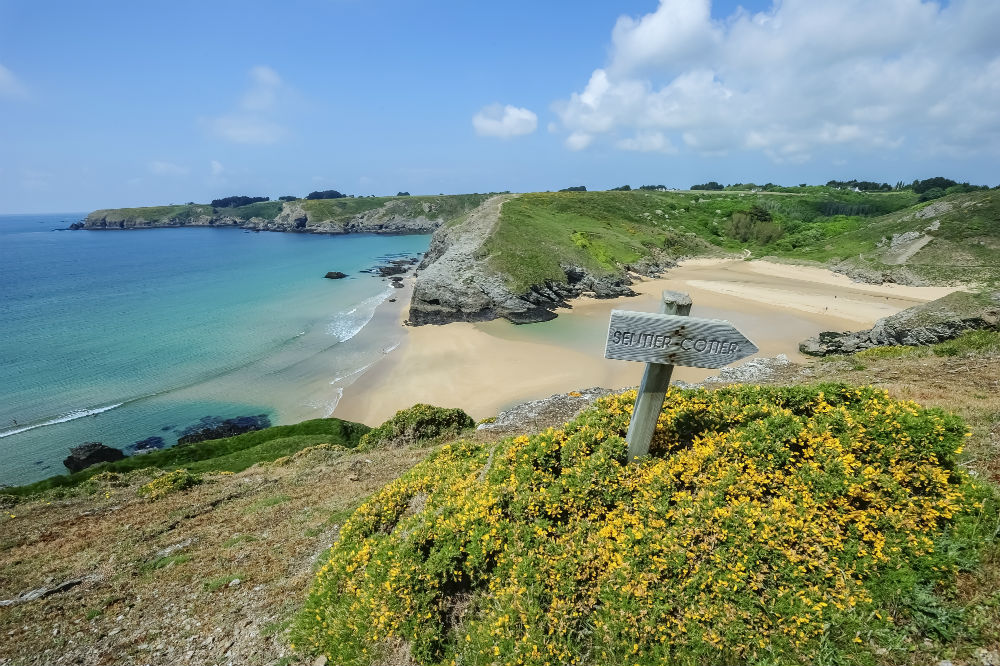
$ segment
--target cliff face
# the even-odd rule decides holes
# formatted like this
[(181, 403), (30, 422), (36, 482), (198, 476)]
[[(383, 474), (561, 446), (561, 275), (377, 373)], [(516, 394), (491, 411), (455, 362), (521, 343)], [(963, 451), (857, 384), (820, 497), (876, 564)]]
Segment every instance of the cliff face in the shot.
[(442, 224), (444, 218), (435, 215), (434, 207), (428, 203), (421, 209), (422, 213), (414, 215), (413, 206), (405, 206), (393, 201), (376, 208), (332, 219), (316, 212), (307, 211), (300, 201), (284, 202), (277, 215), (272, 218), (257, 215), (242, 216), (223, 209), (214, 209), (210, 206), (188, 206), (129, 209), (98, 210), (88, 215), (79, 228), (91, 230), (111, 230), (180, 227), (233, 227), (264, 231), (331, 234), (354, 233), (426, 234), (432, 232)]
[(499, 220), (501, 207), (512, 195), (498, 195), (487, 200), (457, 225), (439, 228), (433, 235), (430, 247), (418, 269), (409, 314), (409, 322), (414, 325), (449, 323), (453, 321), (481, 321), (504, 318), (514, 323), (526, 323), (550, 320), (557, 316), (552, 310), (565, 304), (565, 300), (588, 292), (597, 297), (611, 297), (634, 294), (629, 285), (631, 281), (626, 273), (619, 276), (596, 276), (579, 267), (565, 266), (565, 281), (551, 281), (530, 287), (525, 293), (515, 293), (506, 286), (506, 276), (490, 270), (482, 249)]

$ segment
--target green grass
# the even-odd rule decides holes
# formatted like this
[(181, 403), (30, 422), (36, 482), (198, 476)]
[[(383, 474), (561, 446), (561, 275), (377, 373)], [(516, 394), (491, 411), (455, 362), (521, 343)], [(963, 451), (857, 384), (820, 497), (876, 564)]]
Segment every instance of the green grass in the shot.
[(283, 203), (279, 201), (270, 201), (268, 202), (258, 202), (244, 206), (228, 208), (219, 208), (215, 209), (216, 215), (229, 215), (244, 220), (256, 217), (267, 219), (274, 219), (281, 212)]
[(73, 474), (56, 476), (28, 485), (3, 489), (2, 493), (18, 496), (28, 496), (51, 489), (74, 487), (103, 472), (125, 472), (148, 468), (167, 470), (185, 468), (192, 474), (223, 471), (238, 472), (260, 462), (269, 462), (321, 443), (337, 444), (349, 448), (355, 447), (363, 434), (369, 430), (368, 426), (334, 418), (309, 420), (294, 425), (278, 426), (227, 438), (174, 447), (88, 468)]
[(245, 509), (245, 513), (252, 514), (274, 506), (286, 503), (291, 501), (291, 497), (283, 494), (267, 497), (257, 500), (251, 504)]
[(367, 211), (383, 208), (402, 217), (416, 218), (422, 216), (432, 219), (442, 219), (446, 222), (458, 220), (486, 199), (488, 195), (471, 194), (465, 195), (386, 197), (368, 197), (310, 200), (302, 200), (298, 202), (307, 213), (310, 223), (343, 221)]
[(192, 559), (190, 555), (182, 554), (172, 555), (159, 558), (151, 562), (144, 564), (141, 568), (142, 571), (147, 573), (173, 565), (179, 565), (189, 561)]
[(229, 585), (234, 580), (240, 579), (241, 583), (245, 580), (245, 575), (240, 572), (235, 572), (237, 573), (226, 574), (211, 578), (203, 583), (203, 589), (208, 592), (215, 592)]
[(174, 220), (186, 222), (193, 218), (204, 215), (213, 216), (213, 209), (210, 205), (198, 204), (185, 204), (183, 205), (174, 205), (130, 208), (106, 209), (96, 211), (88, 217), (103, 217), (110, 222), (116, 222), (139, 218), (155, 222), (163, 222)]
[(222, 545), (223, 548), (232, 548), (245, 543), (250, 543), (258, 541), (259, 539), (253, 535), (241, 534), (242, 535), (237, 535), (226, 540)]

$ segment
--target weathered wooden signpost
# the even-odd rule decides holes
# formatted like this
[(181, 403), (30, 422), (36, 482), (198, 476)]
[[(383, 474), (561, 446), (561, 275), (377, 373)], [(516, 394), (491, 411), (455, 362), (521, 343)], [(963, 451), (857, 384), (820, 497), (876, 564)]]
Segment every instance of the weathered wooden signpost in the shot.
[(727, 321), (688, 317), (692, 303), (689, 295), (678, 292), (663, 291), (660, 314), (612, 310), (605, 352), (605, 358), (646, 362), (646, 367), (638, 392), (627, 435), (629, 461), (647, 454), (673, 370), (674, 365), (708, 368), (719, 368), (756, 353), (759, 349)]

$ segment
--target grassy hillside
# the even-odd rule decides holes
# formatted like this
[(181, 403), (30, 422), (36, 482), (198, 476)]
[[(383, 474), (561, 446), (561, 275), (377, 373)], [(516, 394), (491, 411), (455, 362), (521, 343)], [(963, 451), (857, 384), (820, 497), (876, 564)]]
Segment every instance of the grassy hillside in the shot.
[(933, 239), (917, 253), (905, 261), (906, 269), (928, 282), (941, 282), (956, 279), (995, 285), (1000, 281), (1000, 191), (990, 190), (950, 196), (914, 206), (876, 219), (835, 239), (833, 255), (849, 257), (854, 264), (863, 268), (882, 269), (895, 264), (889, 248), (877, 246), (882, 239), (913, 231), (921, 232)]
[(565, 192), (524, 194), (505, 204), (497, 228), (480, 253), (496, 271), (508, 276), (508, 286), (519, 293), (531, 285), (565, 278), (560, 265), (578, 265), (596, 272), (612, 273), (647, 256), (661, 252), (673, 257), (750, 250), (757, 256), (774, 255), (823, 261), (853, 255), (862, 239), (839, 243), (835, 240), (867, 227), (879, 215), (905, 209), (916, 203), (917, 196), (911, 192), (865, 194), (822, 187), (807, 187), (793, 193), (705, 192)]
[(186, 204), (184, 205), (173, 205), (129, 208), (103, 209), (91, 213), (91, 217), (103, 217), (109, 222), (115, 222), (133, 219), (143, 219), (155, 222), (167, 222), (171, 220), (188, 220), (205, 215), (210, 216), (214, 214), (213, 206), (201, 204)]
[(193, 473), (226, 471), (231, 472), (241, 471), (259, 462), (271, 461), (311, 446), (327, 443), (353, 448), (370, 428), (361, 424), (330, 418), (309, 420), (293, 425), (272, 427), (231, 437), (172, 447), (167, 449), (128, 457), (122, 460), (94, 466), (72, 474), (56, 476), (28, 485), (3, 489), (2, 494), (28, 496), (52, 489), (74, 487), (103, 472), (122, 473), (145, 468), (168, 470), (184, 468)]
[(422, 216), (431, 219), (456, 220), (485, 200), (488, 195), (482, 194), (458, 195), (349, 198), (310, 200), (300, 200), (296, 202), (306, 211), (311, 222), (334, 221), (345, 220), (364, 212), (384, 207), (387, 211), (403, 217), (414, 218)]

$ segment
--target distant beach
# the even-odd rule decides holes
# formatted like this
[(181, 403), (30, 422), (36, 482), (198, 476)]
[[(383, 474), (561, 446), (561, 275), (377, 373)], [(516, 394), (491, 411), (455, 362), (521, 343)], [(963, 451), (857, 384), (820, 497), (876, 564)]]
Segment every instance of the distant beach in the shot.
[[(658, 279), (639, 278), (633, 286), (639, 296), (610, 299), (579, 298), (571, 302), (572, 309), (560, 309), (554, 321), (517, 326), (504, 321), (408, 327), (398, 349), (380, 361), (346, 387), (334, 416), (375, 425), (417, 402), (463, 408), (475, 418), (484, 418), (518, 402), (591, 386), (617, 388), (636, 385), (642, 374), (642, 364), (603, 359), (603, 348), (611, 309), (657, 312), (661, 292), (667, 289), (690, 293), (694, 303), (691, 315), (730, 321), (760, 347), (759, 358), (786, 354), (792, 361), (806, 359), (798, 353), (799, 342), (823, 330), (843, 331), (869, 328), (877, 319), (955, 291), (957, 287), (920, 287), (862, 284), (822, 268), (768, 262), (727, 259), (690, 259)], [(386, 318), (394, 312), (400, 326), (405, 319), (412, 278), (408, 278), (397, 303), (384, 305)], [(674, 378), (687, 381), (699, 381), (714, 372), (696, 368), (676, 368)]]

